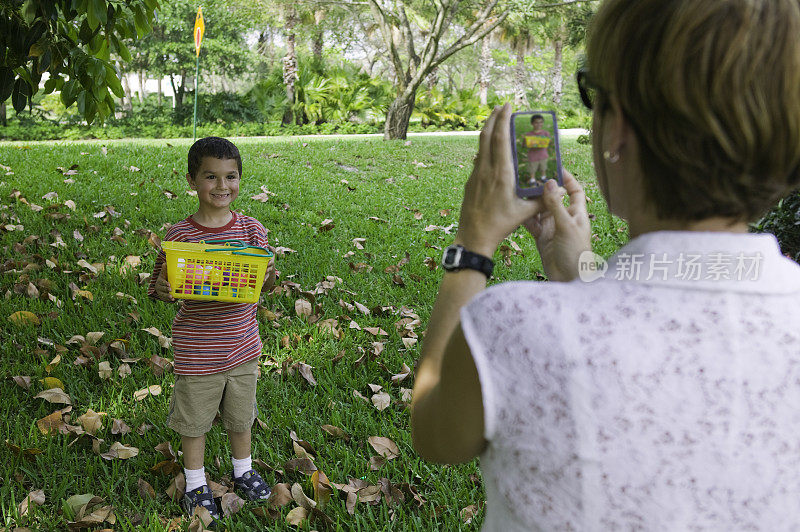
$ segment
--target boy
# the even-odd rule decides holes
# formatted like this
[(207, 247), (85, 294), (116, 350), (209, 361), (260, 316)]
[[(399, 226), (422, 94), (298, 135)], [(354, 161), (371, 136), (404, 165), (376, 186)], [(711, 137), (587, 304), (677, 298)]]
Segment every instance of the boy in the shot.
[[(173, 339), (175, 382), (167, 424), (181, 435), (186, 484), (182, 506), (190, 516), (198, 506), (206, 508), (214, 519), (220, 518), (219, 511), (206, 482), (204, 466), (205, 435), (219, 409), (231, 443), (234, 485), (243, 497), (250, 500), (266, 500), (270, 490), (259, 474), (251, 467), (251, 427), (257, 414), (255, 397), (259, 355), (262, 347), (256, 317), (257, 305), (209, 301), (185, 300), (174, 319), (172, 331)], [(232, 212), (230, 206), (238, 195), (242, 168), (241, 156), (235, 145), (220, 137), (208, 137), (196, 141), (189, 150), (187, 180), (191, 189), (196, 191), (199, 204), (197, 212), (172, 226), (165, 235), (165, 240), (193, 242), (216, 239), (239, 239), (256, 246), (267, 247), (267, 231), (256, 219)], [(148, 292), (148, 296), (166, 301), (172, 301), (165, 263), (165, 253), (161, 251), (156, 261)], [(263, 291), (273, 288), (275, 278), (274, 261), (270, 260)]]
[[(538, 172), (541, 174), (541, 184), (547, 180), (547, 166), (549, 157), (548, 148), (538, 148), (532, 147), (527, 150), (528, 169), (530, 176), (528, 184), (533, 185), (537, 184), (536, 176)], [(533, 129), (525, 134), (526, 137), (531, 136), (550, 138), (550, 133), (543, 128), (544, 122), (544, 117), (538, 113), (531, 116), (531, 122)]]

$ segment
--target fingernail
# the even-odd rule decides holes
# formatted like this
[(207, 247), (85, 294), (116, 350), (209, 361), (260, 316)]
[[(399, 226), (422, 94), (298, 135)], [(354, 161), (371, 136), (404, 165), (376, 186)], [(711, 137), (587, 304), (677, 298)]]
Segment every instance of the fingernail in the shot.
[(557, 188), (557, 184), (555, 180), (551, 179), (546, 182), (545, 187), (546, 190), (551, 192), (555, 190)]

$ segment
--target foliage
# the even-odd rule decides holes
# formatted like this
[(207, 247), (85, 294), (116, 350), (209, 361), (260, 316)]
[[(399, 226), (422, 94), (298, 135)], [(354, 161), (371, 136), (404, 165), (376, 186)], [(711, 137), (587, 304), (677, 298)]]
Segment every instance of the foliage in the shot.
[(444, 93), (436, 88), (428, 91), (418, 91), (416, 98), (415, 109), (411, 119), (419, 119), (422, 126), (426, 127), (431, 125), (451, 129), (466, 129), (473, 130), (480, 129), (490, 114), (493, 106), (501, 102), (497, 96), (493, 96), (486, 106), (481, 105), (476, 91), (472, 89), (466, 89), (449, 94)]
[(766, 232), (773, 233), (777, 238), (783, 252), (793, 258), (796, 262), (800, 263), (800, 190), (779, 201), (775, 207), (757, 222), (751, 226), (751, 230), (758, 232)]
[(120, 98), (123, 94), (121, 83), (111, 61), (113, 52), (125, 59), (130, 59), (129, 52), (122, 40), (139, 38), (149, 32), (157, 0), (118, 0), (108, 3), (104, 0), (59, 0), (55, 1), (29, 0), (24, 2), (16, 1), (0, 5), (0, 50), (3, 50), (0, 66), (0, 103), (11, 97), (15, 111), (22, 111), (38, 91), (43, 74), (47, 73), (49, 77), (44, 86), (44, 93), (59, 91), (64, 105), (68, 107), (77, 102), (78, 111), (90, 124), (96, 118), (102, 121), (114, 112), (114, 102), (111, 92)]

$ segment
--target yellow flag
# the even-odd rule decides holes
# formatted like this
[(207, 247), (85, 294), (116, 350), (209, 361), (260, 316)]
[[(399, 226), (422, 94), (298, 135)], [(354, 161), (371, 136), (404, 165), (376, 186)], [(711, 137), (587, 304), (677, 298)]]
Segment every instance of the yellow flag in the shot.
[(197, 12), (195, 24), (194, 29), (194, 39), (196, 51), (196, 55), (199, 56), (199, 53), (201, 44), (205, 29), (204, 21), (202, 13), (202, 7), (199, 7)]

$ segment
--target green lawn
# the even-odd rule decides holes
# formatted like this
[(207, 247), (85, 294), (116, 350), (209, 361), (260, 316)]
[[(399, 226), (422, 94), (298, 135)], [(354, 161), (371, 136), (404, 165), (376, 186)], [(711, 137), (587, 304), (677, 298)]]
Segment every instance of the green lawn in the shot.
[[(290, 431), (311, 449), (315, 466), (334, 484), (347, 484), (352, 479), (384, 487), (387, 494), (371, 502), (358, 502), (350, 516), (344, 490), (336, 490), (324, 510), (335, 530), (479, 530), (483, 509), (466, 525), (462, 509), (484, 502), (478, 463), (446, 468), (424, 462), (412, 451), (408, 411), (401, 388), (412, 388), (412, 376), (395, 383), (390, 377), (415, 364), (421, 344), (402, 338), (396, 324), (404, 315), (417, 314), (422, 324), (409, 332), (422, 338), (442, 272), (425, 264), (438, 259), (455, 234), (462, 189), (477, 145), (477, 137), (415, 137), (408, 143), (356, 137), (344, 139), (240, 139), (244, 169), (237, 209), (257, 218), (269, 229), (271, 245), (292, 249), (276, 259), (282, 293), (262, 298), (261, 331), (265, 349), (257, 399), (263, 424), (254, 425), (254, 458), (262, 459), (261, 472), (270, 483), (298, 484), (313, 499), (312, 477), (285, 465), (298, 456)], [(180, 438), (164, 426), (173, 374), (159, 372), (160, 359), (172, 356), (146, 328), (155, 327), (168, 336), (175, 306), (147, 299), (138, 274), (150, 272), (157, 252), (147, 241), (150, 231), (163, 238), (166, 227), (194, 211), (196, 199), (188, 195), (185, 181), (187, 140), (64, 143), (0, 143), (0, 241), (3, 253), (0, 308), (1, 399), (6, 413), (0, 423), (6, 444), (0, 447), (0, 527), (25, 526), (45, 530), (63, 529), (77, 517), (66, 500), (75, 495), (94, 493), (114, 508), (117, 529), (163, 530), (182, 513), (165, 493), (173, 476), (150, 469), (166, 457), (154, 448), (166, 441), (177, 451)], [(591, 202), (595, 251), (607, 257), (628, 239), (624, 223), (607, 214), (592, 174), (590, 147), (564, 141), (564, 163), (584, 184)], [(36, 422), (65, 406), (34, 397), (51, 385), (44, 377), (59, 378), (73, 405), (66, 422), (74, 427), (87, 410), (106, 413), (95, 435), (43, 434)], [(495, 282), (543, 277), (532, 237), (523, 230), (512, 235), (506, 258), (498, 252)], [(290, 501), (270, 516), (247, 507), (227, 519), (230, 530), (250, 530), (257, 526), (291, 530), (284, 517), (298, 504)], [(217, 425), (208, 437), (206, 467), (215, 482), (225, 483), (231, 471), (227, 438)], [(373, 435), (392, 439), (400, 455), (372, 471), (369, 458), (377, 454), (367, 440)], [(138, 455), (125, 459), (99, 456), (116, 442), (138, 449)], [(20, 515), (19, 502), (36, 489), (44, 491), (45, 502)], [(319, 322), (296, 314), (295, 301), (301, 297), (313, 302)], [(375, 393), (370, 385), (378, 385), (392, 398), (389, 407), (379, 411), (370, 400)], [(17, 311), (30, 311), (42, 322), (38, 325), (15, 325), (9, 317)], [(136, 401), (133, 392), (158, 384), (164, 392)], [(302, 377), (300, 362), (312, 366), (316, 387)], [(326, 528), (318, 512), (316, 522), (303, 521), (302, 530)], [(349, 438), (333, 437), (322, 425), (339, 426)], [(327, 319), (338, 320), (336, 336), (319, 325)], [(140, 266), (120, 269), (128, 256), (140, 257)], [(334, 286), (306, 295), (332, 275)], [(112, 431), (115, 419), (124, 421), (132, 432)], [(97, 370), (107, 361), (112, 377), (103, 380)], [(14, 376), (30, 376), (29, 390), (17, 384)], [(252, 198), (263, 187), (270, 192), (263, 202)], [(376, 326), (388, 334), (375, 337), (367, 328)], [(333, 228), (320, 231), (323, 220), (332, 220)], [(131, 374), (120, 376), (119, 367), (128, 364)], [(365, 315), (354, 302), (373, 310)], [(389, 502), (403, 492), (404, 502)], [(140, 479), (154, 488), (153, 498)]]

